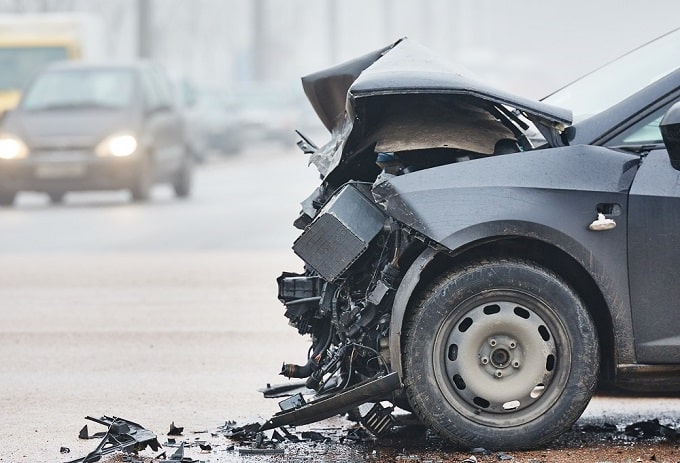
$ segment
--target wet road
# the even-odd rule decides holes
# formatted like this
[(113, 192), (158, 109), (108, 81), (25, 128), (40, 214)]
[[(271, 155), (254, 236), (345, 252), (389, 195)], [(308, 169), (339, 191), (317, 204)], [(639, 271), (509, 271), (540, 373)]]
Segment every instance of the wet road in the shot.
[[(42, 195), (21, 194), (15, 208), (0, 211), (0, 437), (0, 462), (64, 461), (86, 455), (97, 442), (76, 439), (85, 415), (116, 415), (135, 421), (159, 433), (163, 442), (171, 421), (186, 427), (189, 440), (193, 431), (212, 429), (230, 418), (242, 422), (265, 420), (277, 407), (275, 402), (262, 399), (255, 389), (275, 381), (282, 361), (303, 362), (309, 344), (287, 325), (275, 295), (274, 279), (283, 270), (299, 270), (300, 264), (289, 248), (297, 233), (290, 224), (301, 200), (318, 184), (313, 169), (306, 169), (306, 158), (294, 151), (280, 152), (257, 149), (201, 167), (197, 171), (195, 196), (188, 201), (174, 201), (169, 190), (158, 186), (149, 205), (130, 204), (125, 193), (72, 194), (63, 205), (52, 207)], [(514, 453), (515, 461), (648, 461), (653, 454), (658, 462), (677, 451), (674, 440), (631, 441), (615, 433), (584, 432), (583, 425), (626, 424), (655, 417), (675, 427), (680, 420), (680, 399), (595, 398), (576, 428), (552, 449), (529, 454)], [(285, 451), (293, 460), (354, 461), (367, 460), (460, 461), (469, 455), (427, 438), (423, 428), (408, 428), (382, 442), (354, 446), (292, 445)], [(336, 439), (345, 421), (330, 421), (311, 426)], [(237, 461), (239, 457), (225, 451), (197, 456), (204, 461)], [(499, 456), (478, 454), (478, 461), (497, 461)], [(61, 445), (72, 449), (69, 455), (58, 454)], [(91, 423), (90, 432), (100, 431)]]

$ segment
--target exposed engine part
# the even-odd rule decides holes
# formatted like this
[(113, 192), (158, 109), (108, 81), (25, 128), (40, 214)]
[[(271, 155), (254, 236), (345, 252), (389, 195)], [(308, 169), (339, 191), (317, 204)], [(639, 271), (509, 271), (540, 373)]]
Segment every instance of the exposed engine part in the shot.
[(370, 243), (382, 229), (385, 218), (383, 213), (370, 198), (366, 185), (358, 183), (350, 183), (343, 187), (322, 209), (314, 220), (293, 244), (293, 250), (299, 256), (327, 281), (332, 282), (342, 275), (368, 248)]

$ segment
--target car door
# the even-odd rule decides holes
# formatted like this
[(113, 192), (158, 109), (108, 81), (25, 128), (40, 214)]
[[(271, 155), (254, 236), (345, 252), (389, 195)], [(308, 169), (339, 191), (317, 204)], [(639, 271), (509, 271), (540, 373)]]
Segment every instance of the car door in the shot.
[(680, 260), (680, 172), (672, 167), (659, 130), (659, 122), (673, 101), (671, 100), (657, 108), (608, 142), (607, 145), (640, 149), (643, 157), (629, 193), (628, 212), (628, 255), (629, 281), (636, 354), (639, 363), (680, 363), (680, 273), (678, 265)]
[(142, 74), (142, 81), (147, 97), (146, 124), (149, 147), (152, 153), (155, 175), (157, 179), (162, 180), (170, 179), (173, 173), (177, 171), (184, 153), (183, 146), (183, 128), (180, 116), (174, 105), (171, 90), (153, 68), (146, 68)]

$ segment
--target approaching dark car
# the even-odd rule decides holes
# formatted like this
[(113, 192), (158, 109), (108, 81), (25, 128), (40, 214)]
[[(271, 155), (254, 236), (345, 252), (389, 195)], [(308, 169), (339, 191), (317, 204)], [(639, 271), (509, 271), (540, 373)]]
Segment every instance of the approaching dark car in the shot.
[(282, 376), (306, 379), (300, 395), (287, 400), (263, 428), (309, 423), (369, 403), (377, 404), (367, 411), (362, 407), (362, 424), (378, 435), (393, 423), (385, 401), (409, 410), (445, 438), (464, 447), (523, 448), (543, 445), (570, 427), (586, 407), (597, 385), (641, 391), (680, 391), (680, 290), (674, 269), (680, 261), (680, 105), (680, 61), (673, 57), (680, 46), (680, 30), (676, 30), (604, 67), (539, 102), (509, 94), (473, 81), (422, 47), (406, 39), (359, 58), (303, 78), (304, 91), (333, 138), (320, 149), (307, 139), (299, 143), (322, 174), (322, 184), (304, 203), (295, 224), (302, 232), (292, 248), (305, 262), (304, 274), (285, 273), (278, 279), (279, 299), (286, 305), (285, 315), (300, 334), (311, 335), (312, 343), (306, 365), (283, 364)]
[(53, 202), (60, 202), (67, 191), (128, 189), (135, 201), (147, 201), (154, 182), (170, 182), (178, 197), (186, 197), (191, 190), (192, 162), (185, 149), (182, 119), (175, 107), (169, 82), (159, 69), (149, 64), (117, 65), (94, 65), (78, 63), (58, 63), (38, 75), (24, 94), (17, 109), (5, 114), (0, 125), (0, 205), (12, 205), (17, 192), (27, 190), (47, 193)]

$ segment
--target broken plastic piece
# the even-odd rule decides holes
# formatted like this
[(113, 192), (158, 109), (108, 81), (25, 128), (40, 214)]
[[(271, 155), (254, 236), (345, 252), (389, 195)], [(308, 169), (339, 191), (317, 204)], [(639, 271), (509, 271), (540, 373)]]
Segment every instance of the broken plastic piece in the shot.
[(385, 396), (402, 386), (397, 373), (393, 372), (386, 375), (366, 382), (332, 396), (323, 398), (310, 402), (299, 408), (287, 411), (281, 411), (270, 418), (260, 429), (262, 431), (276, 428), (285, 425), (304, 425), (346, 412), (359, 405), (376, 399), (381, 400)]
[(279, 406), (282, 411), (292, 410), (300, 407), (306, 404), (306, 402), (302, 394), (298, 393), (284, 400), (279, 402)]
[(653, 419), (634, 423), (625, 427), (625, 434), (632, 437), (643, 438), (650, 438), (659, 437), (674, 438), (678, 438), (678, 432), (674, 429), (660, 424), (658, 419)]
[(106, 435), (106, 432), (98, 432), (94, 434), (90, 435), (89, 434), (88, 428), (87, 424), (80, 430), (79, 435), (79, 439), (87, 440), (91, 439), (102, 438)]
[(261, 425), (260, 423), (252, 423), (242, 426), (236, 426), (234, 422), (225, 422), (225, 425), (219, 428), (219, 429), (223, 434), (227, 438), (239, 441), (254, 439), (260, 429)]
[(393, 408), (389, 408), (383, 407), (380, 403), (376, 403), (361, 419), (361, 424), (375, 436), (381, 436), (388, 432), (394, 424), (395, 421), (392, 415)]
[(61, 446), (63, 447), (60, 448), (60, 453), (63, 454), (70, 453), (70, 448)]
[(291, 442), (299, 442), (300, 438), (296, 435), (289, 432), (285, 427), (280, 427), (282, 428), (279, 428), (284, 434), (286, 438), (287, 439)]
[(358, 443), (366, 442), (371, 440), (371, 437), (367, 431), (364, 428), (359, 427), (353, 428), (348, 430), (346, 435), (340, 438), (340, 442), (342, 443), (346, 440), (351, 441)]
[(84, 457), (68, 462), (69, 463), (89, 463), (99, 461), (101, 457), (117, 451), (128, 452), (134, 452), (143, 450), (148, 446), (154, 451), (158, 451), (161, 446), (155, 434), (136, 423), (121, 418), (104, 416), (98, 419), (88, 416), (85, 419), (96, 422), (103, 425), (108, 426), (108, 430), (99, 444), (94, 450)]
[(172, 436), (178, 436), (182, 435), (184, 428), (185, 427), (176, 427), (173, 420), (170, 426), (170, 429), (167, 435)]
[(312, 441), (321, 442), (326, 440), (327, 438), (322, 434), (316, 431), (305, 431), (301, 434), (303, 439), (307, 439)]
[(159, 463), (196, 463), (199, 461), (188, 457), (184, 457), (184, 443), (182, 443), (175, 452), (171, 455), (169, 459), (159, 461)]

